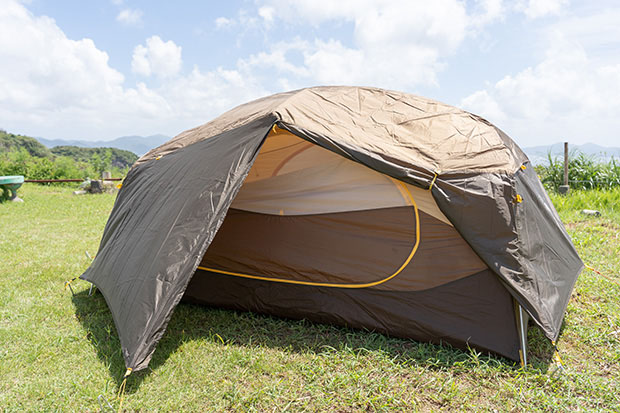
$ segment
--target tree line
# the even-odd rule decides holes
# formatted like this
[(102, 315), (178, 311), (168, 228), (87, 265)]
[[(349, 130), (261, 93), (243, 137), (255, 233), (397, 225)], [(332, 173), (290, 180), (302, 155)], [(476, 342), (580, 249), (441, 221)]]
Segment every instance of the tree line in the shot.
[(111, 171), (114, 177), (123, 177), (132, 165), (139, 157), (130, 151), (114, 148), (86, 148), (74, 146), (59, 146), (49, 149), (34, 138), (28, 136), (9, 133), (0, 129), (0, 175), (22, 175), (29, 179), (75, 179), (98, 178), (103, 171)]

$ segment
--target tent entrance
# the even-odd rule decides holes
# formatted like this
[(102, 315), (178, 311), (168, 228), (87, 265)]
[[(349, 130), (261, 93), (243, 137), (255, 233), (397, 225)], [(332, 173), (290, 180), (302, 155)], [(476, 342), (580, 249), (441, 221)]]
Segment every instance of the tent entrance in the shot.
[[(243, 186), (233, 202), (225, 220), (197, 269), (213, 274), (300, 285), (345, 288), (369, 288), (419, 290), (429, 288), (476, 273), (487, 268), (471, 250), (437, 207), (429, 191), (408, 185), (349, 160), (282, 130), (268, 136)], [(437, 262), (437, 253), (441, 253), (448, 261)], [(424, 244), (420, 253), (421, 239)]]
[(281, 130), (268, 136), (247, 178), (233, 202), (223, 223), (204, 256), (185, 293), (184, 300), (213, 306), (371, 329), (392, 335), (434, 342), (466, 343), (518, 359), (518, 340), (511, 296), (498, 279), (473, 251), (438, 208), (430, 192), (402, 183)]
[(267, 139), (244, 185), (231, 206), (228, 216), (198, 268), (220, 274), (267, 281), (304, 285), (345, 288), (364, 288), (380, 285), (399, 275), (413, 259), (420, 241), (418, 207), (410, 189), (406, 185), (285, 132), (281, 131)]

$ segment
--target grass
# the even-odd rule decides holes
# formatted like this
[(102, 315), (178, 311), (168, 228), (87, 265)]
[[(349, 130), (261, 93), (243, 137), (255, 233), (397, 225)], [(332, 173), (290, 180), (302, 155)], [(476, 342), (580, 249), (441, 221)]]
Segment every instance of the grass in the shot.
[[(123, 407), (129, 410), (192, 411), (302, 411), (472, 410), (527, 411), (581, 410), (620, 411), (620, 286), (586, 270), (579, 279), (569, 305), (559, 345), (566, 366), (566, 374), (552, 374), (551, 347), (536, 328), (529, 329), (531, 367), (525, 370), (502, 358), (394, 338), (370, 332), (183, 304), (179, 305), (147, 371), (134, 374), (129, 378)], [(75, 296), (63, 289), (63, 282), (82, 273), (90, 263), (83, 251), (94, 253), (115, 198), (111, 195), (72, 196), (69, 188), (26, 185), (19, 192), (25, 203), (0, 203), (0, 411), (99, 411), (98, 396), (103, 395), (115, 408), (119, 405), (115, 398), (124, 369), (118, 337), (105, 302), (100, 294), (88, 296), (88, 282), (74, 282)], [(551, 196), (583, 260), (607, 274), (620, 273), (620, 189), (609, 191), (572, 192), (568, 197)], [(578, 213), (582, 208), (601, 210), (602, 217), (591, 217)]]

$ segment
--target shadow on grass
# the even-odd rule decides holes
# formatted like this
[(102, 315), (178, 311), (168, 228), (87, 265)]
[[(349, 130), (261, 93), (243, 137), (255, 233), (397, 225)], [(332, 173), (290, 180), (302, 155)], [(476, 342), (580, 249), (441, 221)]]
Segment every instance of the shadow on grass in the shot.
[[(147, 369), (133, 374), (127, 384), (126, 393), (134, 393), (146, 376), (165, 362), (183, 343), (196, 340), (207, 340), (217, 344), (251, 347), (261, 346), (302, 353), (327, 354), (332, 351), (363, 352), (382, 352), (398, 363), (431, 369), (474, 368), (483, 364), (503, 372), (519, 370), (519, 364), (501, 357), (480, 353), (474, 350), (460, 350), (446, 344), (438, 345), (391, 337), (378, 333), (310, 322), (306, 320), (283, 319), (254, 313), (220, 309), (185, 303), (181, 303), (177, 307)], [(118, 387), (121, 383), (125, 368), (119, 340), (111, 314), (102, 295), (98, 292), (89, 297), (87, 289), (74, 295), (73, 300), (77, 317), (87, 332), (87, 336), (95, 349), (100, 360), (107, 366)], [(553, 353), (553, 347), (538, 328), (530, 328), (528, 338), (530, 363), (532, 368), (544, 374), (549, 368)]]

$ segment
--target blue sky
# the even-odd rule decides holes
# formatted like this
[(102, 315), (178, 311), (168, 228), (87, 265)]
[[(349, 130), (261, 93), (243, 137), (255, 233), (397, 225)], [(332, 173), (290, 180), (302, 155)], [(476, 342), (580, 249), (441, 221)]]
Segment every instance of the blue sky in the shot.
[(522, 147), (547, 144), (565, 140), (578, 144), (590, 142), (620, 147), (620, 3), (615, 1), (527, 0), (473, 0), (397, 1), (377, 0), (299, 1), (269, 0), (213, 2), (199, 1), (166, 2), (122, 0), (79, 1), (65, 0), (0, 0), (0, 128), (12, 132), (49, 138), (99, 140), (121, 136), (162, 133), (173, 136), (186, 129), (202, 124), (234, 106), (262, 96), (307, 86), (333, 84), (364, 85), (399, 90), (430, 97), (482, 115), (508, 133)]

